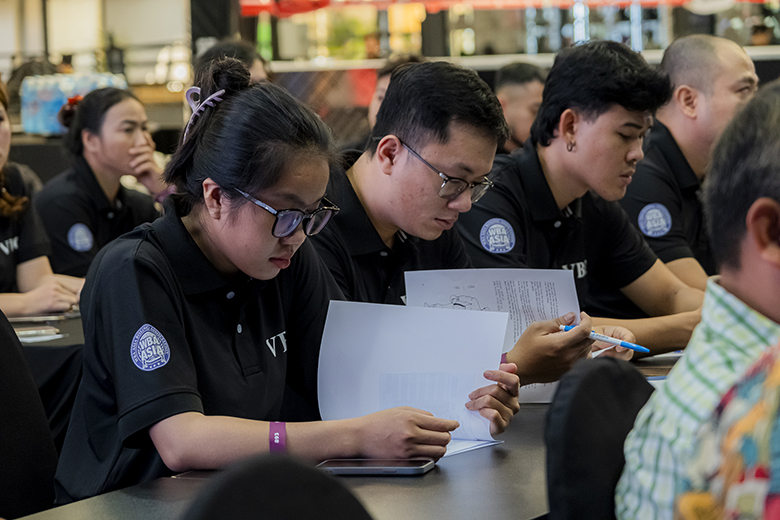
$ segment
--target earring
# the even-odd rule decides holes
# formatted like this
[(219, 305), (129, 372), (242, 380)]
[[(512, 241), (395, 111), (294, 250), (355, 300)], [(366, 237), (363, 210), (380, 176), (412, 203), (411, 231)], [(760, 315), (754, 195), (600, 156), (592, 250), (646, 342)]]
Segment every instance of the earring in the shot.
[(568, 152), (572, 152), (575, 145), (576, 144), (572, 141), (573, 142), (567, 142), (566, 148)]

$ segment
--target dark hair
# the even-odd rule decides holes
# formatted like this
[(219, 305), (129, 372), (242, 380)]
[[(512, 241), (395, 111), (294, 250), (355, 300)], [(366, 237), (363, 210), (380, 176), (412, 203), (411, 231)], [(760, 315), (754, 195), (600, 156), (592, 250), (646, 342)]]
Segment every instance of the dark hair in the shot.
[(520, 85), (534, 81), (544, 83), (546, 79), (547, 75), (544, 69), (533, 64), (522, 62), (514, 62), (500, 68), (496, 73), (494, 88), (496, 92), (505, 85)]
[(716, 44), (730, 41), (725, 39), (709, 35), (698, 34), (677, 38), (665, 51), (659, 69), (668, 75), (672, 84), (673, 88), (683, 85), (688, 85), (695, 88), (709, 90), (712, 84), (713, 74), (718, 69), (718, 62)]
[(267, 68), (267, 62), (257, 51), (255, 47), (246, 41), (226, 40), (217, 43), (202, 53), (198, 58), (194, 66), (194, 77), (197, 84), (202, 74), (208, 73), (209, 65), (213, 62), (225, 58), (233, 58), (239, 60), (248, 70), (256, 60), (262, 63), (270, 80), (273, 76)]
[(408, 63), (400, 67), (393, 73), (387, 92), (377, 114), (376, 123), (372, 131), (368, 150), (372, 155), (376, 150), (378, 139), (390, 134), (396, 135), (412, 146), (420, 146), (435, 138), (440, 143), (448, 142), (450, 122), (454, 121), (475, 127), (502, 144), (510, 134), (499, 102), (486, 83), (472, 70), (446, 62)]
[(401, 55), (389, 58), (381, 68), (377, 70), (377, 79), (390, 75), (399, 67), (408, 63), (421, 63), (426, 61), (424, 57), (413, 54), (407, 54), (405, 55)]
[(93, 134), (100, 134), (106, 113), (114, 106), (127, 99), (134, 99), (138, 101), (137, 97), (128, 90), (110, 87), (92, 91), (88, 94), (75, 105), (71, 104), (65, 104), (58, 113), (58, 119), (64, 126), (68, 128), (68, 132), (64, 138), (63, 143), (66, 149), (75, 156), (81, 156), (83, 152), (82, 132), (86, 130)]
[(177, 186), (177, 198), (184, 200), (190, 209), (203, 201), (202, 182), (209, 177), (225, 190), (226, 196), (237, 204), (247, 202), (235, 189), (257, 194), (282, 180), (287, 165), (295, 158), (308, 155), (321, 156), (327, 160), (330, 167), (335, 167), (337, 157), (329, 129), (319, 117), (283, 89), (271, 83), (250, 83), (249, 71), (237, 59), (225, 58), (211, 63), (199, 84), (201, 102), (220, 90), (226, 90), (220, 101), (202, 111), (191, 126), (186, 140), (180, 145), (165, 170), (166, 181)]
[(7, 89), (4, 82), (0, 81), (0, 103), (4, 108), (7, 112), (9, 109), (9, 101)]
[(757, 94), (732, 120), (720, 138), (714, 152), (710, 170), (706, 178), (704, 190), (706, 222), (713, 252), (719, 266), (726, 266), (736, 269), (740, 267), (741, 244), (746, 232), (746, 216), (753, 203), (759, 198), (768, 197), (780, 203), (780, 81), (776, 80), (763, 87)]
[[(10, 218), (16, 218), (20, 216), (27, 207), (29, 201), (28, 197), (22, 197), (11, 195), (7, 190), (5, 184), (5, 174), (6, 164), (0, 164), (0, 213), (3, 217)], [(9, 104), (7, 91), (4, 83), (0, 80), (0, 103), (6, 111), (6, 118), (9, 118), (8, 111)]]
[(595, 41), (560, 51), (556, 57), (545, 83), (542, 103), (531, 131), (532, 143), (547, 147), (553, 138), (563, 112), (568, 109), (575, 109), (589, 119), (595, 119), (616, 104), (628, 110), (653, 113), (670, 99), (672, 90), (668, 77), (646, 63), (643, 57), (622, 44), (611, 41)]

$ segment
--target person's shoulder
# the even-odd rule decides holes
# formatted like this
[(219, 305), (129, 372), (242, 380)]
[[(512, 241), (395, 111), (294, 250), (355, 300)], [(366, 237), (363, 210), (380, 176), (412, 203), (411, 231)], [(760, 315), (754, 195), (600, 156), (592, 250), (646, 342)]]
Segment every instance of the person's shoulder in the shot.
[(152, 266), (155, 270), (170, 264), (157, 239), (153, 226), (149, 224), (144, 224), (121, 236), (103, 247), (93, 262), (93, 266), (98, 276), (111, 277), (116, 273), (124, 270), (131, 266)]
[(27, 196), (27, 187), (24, 181), (20, 166), (16, 163), (8, 162), (3, 168), (3, 172), (5, 188), (9, 193), (15, 196)]
[(73, 169), (69, 168), (58, 174), (47, 182), (36, 196), (36, 200), (38, 204), (45, 203), (66, 203), (75, 199), (82, 200), (88, 200), (88, 194), (76, 184), (73, 178)]
[(128, 188), (124, 188), (124, 201), (126, 206), (132, 209), (134, 213), (144, 221), (152, 220), (160, 215), (155, 205), (152, 197), (135, 189)]

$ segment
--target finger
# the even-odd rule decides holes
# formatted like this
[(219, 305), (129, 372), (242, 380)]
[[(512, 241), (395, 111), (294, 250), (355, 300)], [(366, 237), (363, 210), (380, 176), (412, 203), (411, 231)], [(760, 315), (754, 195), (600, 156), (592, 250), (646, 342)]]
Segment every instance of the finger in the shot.
[(449, 432), (454, 430), (459, 427), (458, 421), (446, 419), (426, 415), (416, 418), (415, 422), (418, 427), (425, 430), (440, 432)]
[[(500, 425), (500, 431), (503, 431), (506, 425), (510, 422), (516, 411), (498, 402), (493, 402), (485, 406), (479, 406), (473, 400), (470, 407), (466, 408), (478, 412), (482, 416), (489, 420), (492, 425), (496, 424)], [(491, 432), (493, 429), (491, 426)]]
[(148, 144), (143, 144), (145, 145), (141, 145), (130, 148), (128, 151), (131, 154), (137, 154), (146, 153), (150, 154), (155, 150), (152, 146)]
[(400, 406), (402, 407), (398, 407), (398, 409), (415, 412), (424, 415), (431, 417), (433, 417), (432, 413), (428, 411), (408, 406)]
[(433, 459), (435, 461), (437, 461), (445, 455), (446, 451), (446, 446), (430, 445), (419, 445), (415, 446), (413, 450), (409, 452), (409, 457), (425, 457)]
[(143, 160), (131, 162), (130, 167), (137, 173), (141, 173), (152, 170), (156, 167), (155, 163), (147, 158), (142, 158)]
[(484, 378), (495, 382), (508, 392), (516, 396), (519, 390), (520, 382), (519, 377), (513, 373), (492, 370), (484, 372)]
[(499, 414), (495, 410), (489, 409), (482, 409), (479, 413), (490, 422), (490, 431), (491, 435), (498, 435), (504, 432), (511, 421), (511, 419), (506, 419)]
[(466, 403), (466, 408), (473, 411), (479, 411), (485, 409), (492, 409), (497, 411), (503, 417), (508, 420), (519, 410), (519, 405), (516, 398), (506, 395), (501, 396), (506, 400), (505, 402), (493, 395), (485, 395), (476, 400), (472, 400)]
[(414, 444), (441, 446), (445, 446), (451, 441), (451, 436), (449, 432), (434, 431), (423, 429), (419, 429), (409, 441)]

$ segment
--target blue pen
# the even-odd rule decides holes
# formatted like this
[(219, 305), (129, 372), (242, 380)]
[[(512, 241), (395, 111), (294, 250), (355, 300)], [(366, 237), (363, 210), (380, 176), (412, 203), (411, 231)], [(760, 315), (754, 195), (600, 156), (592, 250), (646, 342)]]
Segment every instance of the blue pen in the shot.
[[(591, 331), (589, 337), (594, 340), (598, 341), (602, 341), (607, 343), (643, 353), (650, 353), (649, 349), (629, 342), (624, 341)], [(574, 326), (570, 326), (560, 325), (559, 328), (563, 331), (568, 331), (574, 328)]]

